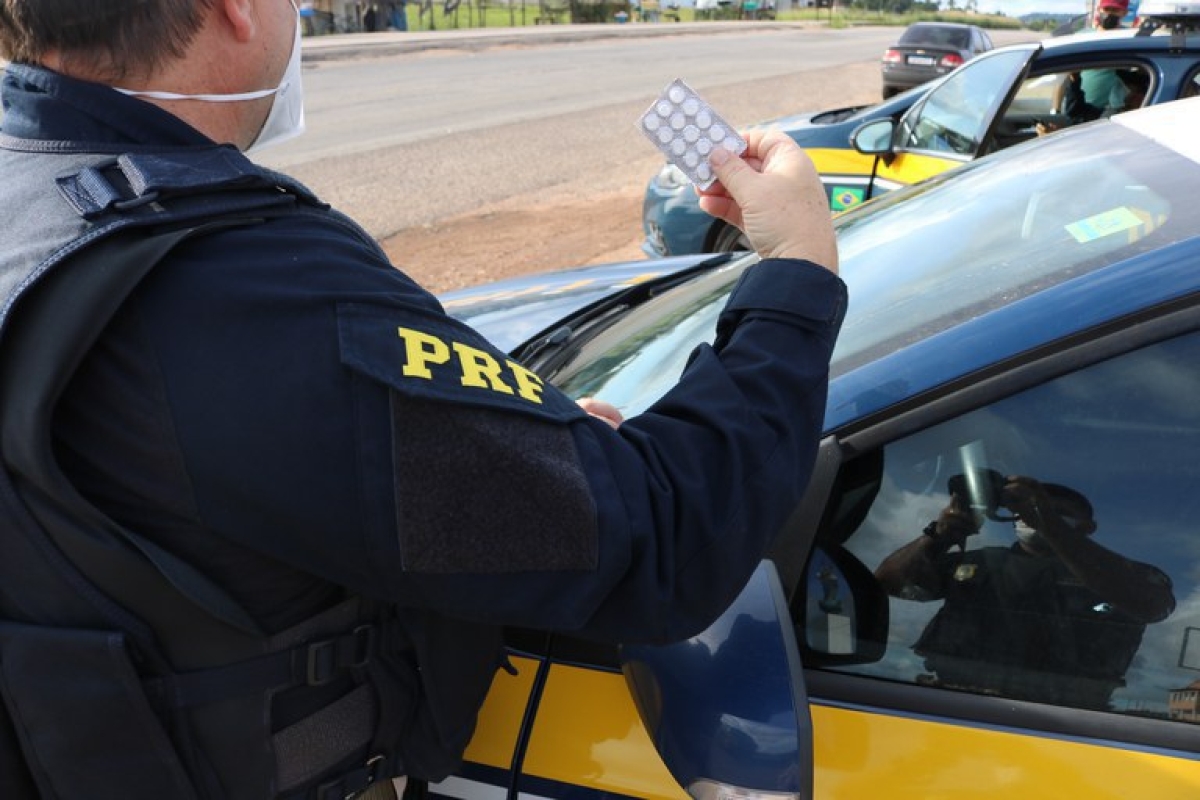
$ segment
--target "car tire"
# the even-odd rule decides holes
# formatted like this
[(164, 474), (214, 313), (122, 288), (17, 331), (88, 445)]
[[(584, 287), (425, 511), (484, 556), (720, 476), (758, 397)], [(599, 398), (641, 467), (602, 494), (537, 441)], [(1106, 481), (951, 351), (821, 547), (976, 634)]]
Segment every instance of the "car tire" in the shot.
[(713, 236), (711, 252), (724, 252), (749, 251), (753, 249), (745, 235), (741, 230), (732, 225), (722, 224)]
[(885, 85), (882, 89), (882, 99), (886, 100), (896, 95), (901, 91), (899, 88)]

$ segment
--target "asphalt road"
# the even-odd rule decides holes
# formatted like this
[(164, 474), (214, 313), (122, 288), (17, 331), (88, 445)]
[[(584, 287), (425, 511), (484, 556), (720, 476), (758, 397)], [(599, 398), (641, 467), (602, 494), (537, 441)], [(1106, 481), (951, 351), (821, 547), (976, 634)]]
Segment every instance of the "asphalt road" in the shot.
[(414, 226), (427, 226), (519, 196), (542, 203), (547, 192), (570, 198), (629, 189), (645, 180), (661, 161), (633, 123), (669, 80), (682, 76), (736, 126), (845, 101), (864, 102), (860, 88), (853, 96), (836, 91), (838, 77), (873, 63), (898, 31), (893, 28), (832, 29), (797, 23), (664, 24), (543, 26), (519, 29), (346, 35), (306, 39), (304, 55), (308, 131), (303, 138), (261, 154), (260, 160), (300, 178), (383, 240)]

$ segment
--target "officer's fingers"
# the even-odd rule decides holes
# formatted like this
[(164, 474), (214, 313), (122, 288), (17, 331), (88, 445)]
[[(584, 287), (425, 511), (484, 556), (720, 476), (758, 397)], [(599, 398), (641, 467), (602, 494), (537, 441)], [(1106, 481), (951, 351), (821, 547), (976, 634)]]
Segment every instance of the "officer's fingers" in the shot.
[(713, 193), (707, 191), (700, 193), (698, 204), (702, 210), (714, 217), (723, 220), (736, 227), (741, 228), (742, 224), (741, 210), (737, 203), (726, 193)]
[(579, 406), (590, 415), (604, 421), (615, 429), (623, 422), (623, 416), (619, 410), (611, 404), (594, 398), (583, 398), (577, 401)]
[(1003, 494), (1013, 502), (1018, 503), (1024, 503), (1036, 501), (1044, 492), (1040, 483), (1035, 479), (1023, 476), (1007, 476), (1003, 490)]

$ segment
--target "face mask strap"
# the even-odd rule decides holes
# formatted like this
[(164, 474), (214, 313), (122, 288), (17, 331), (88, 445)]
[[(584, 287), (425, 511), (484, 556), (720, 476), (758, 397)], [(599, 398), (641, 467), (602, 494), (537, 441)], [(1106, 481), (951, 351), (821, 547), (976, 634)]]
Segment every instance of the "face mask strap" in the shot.
[(272, 95), (280, 91), (283, 87), (233, 94), (186, 94), (161, 91), (149, 91), (133, 90), (117, 87), (111, 87), (116, 91), (129, 96), (143, 97), (162, 100), (190, 100), (206, 102), (238, 102), (258, 99)]
[[(163, 91), (143, 90), (133, 90), (113, 86), (114, 90), (127, 96), (142, 97), (161, 100), (189, 100), (205, 102), (241, 102), (259, 99), (286, 91), (288, 87), (287, 75), (284, 80), (277, 88), (230, 94), (187, 94)], [(297, 27), (299, 24), (299, 8), (294, 0), (290, 0), (297, 17)], [(293, 47), (299, 47), (298, 40)]]

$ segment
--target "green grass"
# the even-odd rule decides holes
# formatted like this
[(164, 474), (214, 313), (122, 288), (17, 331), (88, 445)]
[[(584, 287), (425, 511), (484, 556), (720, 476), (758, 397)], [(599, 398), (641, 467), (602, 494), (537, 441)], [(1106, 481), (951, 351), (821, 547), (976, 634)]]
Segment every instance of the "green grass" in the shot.
[[(435, 3), (430, 14), (419, 15), (417, 2), (406, 5), (409, 30), (517, 27), (551, 23), (551, 16), (543, 12), (537, 0), (513, 1), (512, 5), (494, 5), (482, 0), (463, 0), (457, 9), (448, 15), (444, 13), (442, 3)], [(780, 14), (777, 19), (785, 21), (813, 21), (837, 29), (858, 25), (906, 26), (918, 21), (964, 22), (986, 28), (1020, 29), (1019, 19), (1004, 16), (955, 12), (897, 14), (844, 9), (794, 9)], [(613, 14), (621, 10), (634, 16), (631, 3), (626, 0), (604, 0), (578, 4), (595, 21), (611, 21)], [(681, 8), (676, 11), (667, 10), (663, 1), (663, 12), (678, 16), (680, 22), (704, 21), (708, 16), (702, 11), (699, 17), (693, 8)], [(571, 22), (566, 0), (548, 0), (547, 5), (562, 9), (552, 18), (559, 23)], [(730, 8), (715, 13), (722, 19), (734, 19), (738, 13)], [(657, 24), (671, 24), (674, 20), (665, 17)]]

